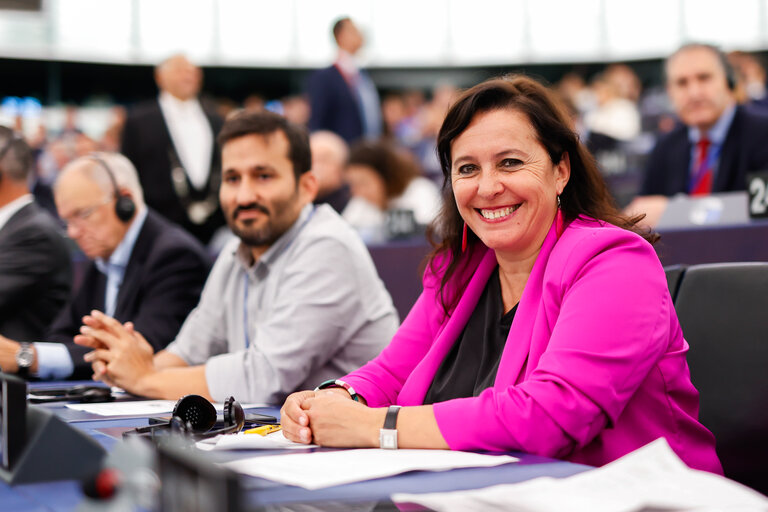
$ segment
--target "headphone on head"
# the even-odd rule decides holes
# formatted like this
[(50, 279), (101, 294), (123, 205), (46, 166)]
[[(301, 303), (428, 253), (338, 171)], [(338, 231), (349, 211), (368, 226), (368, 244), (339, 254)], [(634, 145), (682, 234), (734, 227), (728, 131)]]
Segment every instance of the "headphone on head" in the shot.
[(132, 198), (128, 194), (122, 193), (119, 189), (115, 176), (111, 169), (101, 157), (94, 153), (93, 153), (88, 156), (102, 167), (103, 167), (107, 174), (113, 187), (115, 199), (116, 199), (115, 208), (115, 212), (118, 219), (125, 223), (132, 219), (136, 211), (136, 205)]
[(145, 427), (140, 427), (124, 433), (123, 437), (148, 434), (154, 438), (156, 432), (166, 430), (180, 432), (196, 440), (213, 437), (219, 435), (239, 432), (245, 425), (245, 414), (243, 408), (234, 397), (229, 397), (224, 404), (223, 411), (224, 427), (212, 430), (216, 423), (217, 415), (215, 407), (206, 399), (199, 395), (186, 395), (177, 401), (172, 412), (172, 418), (169, 422)]
[(730, 91), (734, 91), (736, 87), (738, 81), (735, 69), (734, 68), (728, 59), (726, 54), (718, 48), (714, 46), (709, 47), (714, 51), (720, 62), (723, 68), (726, 78), (727, 86)]

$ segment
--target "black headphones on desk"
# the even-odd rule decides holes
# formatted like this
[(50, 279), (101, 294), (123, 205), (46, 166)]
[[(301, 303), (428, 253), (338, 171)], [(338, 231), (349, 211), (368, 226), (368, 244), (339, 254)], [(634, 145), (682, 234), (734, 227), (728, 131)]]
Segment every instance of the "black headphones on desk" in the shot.
[(224, 422), (225, 427), (211, 430), (216, 423), (217, 415), (215, 407), (206, 399), (199, 395), (186, 395), (177, 401), (172, 412), (172, 417), (169, 422), (145, 427), (140, 427), (124, 433), (124, 437), (135, 435), (155, 437), (156, 432), (166, 430), (180, 432), (196, 440), (205, 439), (219, 435), (239, 432), (245, 425), (245, 414), (243, 408), (234, 397), (230, 397), (225, 401), (223, 410)]

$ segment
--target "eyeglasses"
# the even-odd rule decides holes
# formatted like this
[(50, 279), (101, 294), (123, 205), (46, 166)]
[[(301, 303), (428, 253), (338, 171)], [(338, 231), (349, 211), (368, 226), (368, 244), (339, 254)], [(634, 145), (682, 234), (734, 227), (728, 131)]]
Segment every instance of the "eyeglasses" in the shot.
[(66, 226), (72, 225), (82, 227), (97, 210), (103, 206), (112, 202), (112, 198), (109, 198), (95, 205), (77, 210), (70, 215), (65, 217), (60, 217)]

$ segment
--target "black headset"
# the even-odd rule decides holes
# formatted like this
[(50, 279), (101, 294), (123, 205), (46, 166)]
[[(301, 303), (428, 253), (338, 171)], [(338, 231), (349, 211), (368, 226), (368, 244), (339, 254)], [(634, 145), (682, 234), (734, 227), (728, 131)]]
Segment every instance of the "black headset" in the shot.
[(234, 397), (229, 397), (224, 404), (223, 411), (224, 427), (219, 429), (211, 430), (215, 425), (217, 416), (215, 408), (208, 400), (199, 395), (186, 395), (177, 401), (173, 409), (171, 422), (163, 423), (134, 429), (123, 434), (124, 438), (131, 435), (148, 435), (153, 438), (157, 431), (170, 430), (180, 432), (196, 440), (212, 437), (222, 434), (235, 433), (240, 431), (245, 425), (245, 414), (243, 408)]
[(120, 192), (115, 176), (111, 169), (103, 159), (95, 153), (91, 153), (88, 157), (100, 164), (100, 166), (104, 168), (112, 184), (116, 201), (115, 206), (115, 212), (118, 219), (125, 223), (132, 219), (136, 211), (136, 205), (130, 195)]

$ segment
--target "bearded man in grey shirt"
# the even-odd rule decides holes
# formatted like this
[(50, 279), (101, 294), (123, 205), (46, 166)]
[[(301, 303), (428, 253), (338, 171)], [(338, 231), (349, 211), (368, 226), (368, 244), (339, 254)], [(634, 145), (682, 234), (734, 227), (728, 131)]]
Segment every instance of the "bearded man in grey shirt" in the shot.
[(96, 349), (85, 357), (92, 363), (96, 377), (138, 395), (156, 398), (175, 399), (192, 392), (220, 402), (231, 395), (244, 402), (279, 403), (290, 393), (345, 374), (372, 359), (387, 345), (398, 326), (396, 311), (366, 249), (357, 234), (327, 205), (313, 206), (318, 181), (310, 170), (311, 158), (307, 133), (274, 113), (239, 113), (225, 122), (218, 139), (222, 149), (222, 175), (220, 202), (230, 227), (237, 237), (223, 249), (206, 283), (198, 307), (188, 316), (174, 342), (153, 357), (149, 345), (130, 323), (123, 324), (97, 311), (84, 318), (83, 335), (74, 338), (77, 343)]

